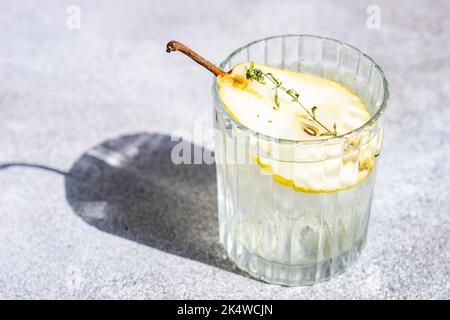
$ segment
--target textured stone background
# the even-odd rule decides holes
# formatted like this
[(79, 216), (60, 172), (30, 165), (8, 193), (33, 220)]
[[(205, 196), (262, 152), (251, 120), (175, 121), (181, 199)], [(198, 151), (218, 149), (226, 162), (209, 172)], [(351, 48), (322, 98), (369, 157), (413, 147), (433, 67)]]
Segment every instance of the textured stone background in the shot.
[[(0, 3), (0, 216), (0, 298), (287, 298), (291, 299), (336, 298), (449, 298), (450, 256), (450, 81), (449, 1), (282, 1), (196, 1), (25, 1), (4, 1)], [(385, 70), (391, 89), (383, 154), (375, 192), (368, 244), (359, 262), (346, 273), (328, 282), (311, 287), (288, 288), (261, 283), (236, 272), (217, 243), (217, 231), (214, 168), (206, 165), (174, 167), (168, 160), (171, 144), (169, 136), (174, 129), (192, 130), (195, 126), (211, 127), (211, 76), (179, 55), (168, 55), (163, 51), (166, 41), (173, 38), (183, 41), (218, 63), (233, 49), (255, 39), (281, 33), (311, 33), (337, 38), (354, 45), (371, 55)], [(371, 4), (379, 5), (382, 15), (381, 30), (366, 29), (366, 7)], [(68, 30), (66, 8), (71, 2), (81, 7), (81, 30)]]

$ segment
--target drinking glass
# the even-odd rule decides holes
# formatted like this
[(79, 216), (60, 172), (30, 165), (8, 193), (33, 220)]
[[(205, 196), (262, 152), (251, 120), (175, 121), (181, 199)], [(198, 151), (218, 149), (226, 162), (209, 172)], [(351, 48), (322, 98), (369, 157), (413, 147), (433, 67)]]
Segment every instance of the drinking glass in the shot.
[[(234, 51), (219, 66), (226, 71), (238, 63), (251, 61), (284, 69), (310, 73), (338, 82), (358, 96), (369, 110), (371, 117), (363, 126), (340, 136), (304, 141), (295, 141), (278, 139), (255, 132), (238, 122), (227, 112), (218, 95), (217, 82), (213, 84), (214, 108), (215, 148), (218, 194), (218, 214), (220, 239), (229, 257), (238, 267), (254, 277), (267, 282), (290, 286), (309, 285), (325, 280), (346, 270), (359, 256), (366, 242), (377, 164), (379, 158), (383, 132), (384, 112), (389, 95), (387, 82), (382, 70), (371, 58), (352, 46), (333, 39), (310, 35), (282, 35), (255, 41)], [(294, 178), (289, 180), (276, 175), (277, 169), (282, 168)]]

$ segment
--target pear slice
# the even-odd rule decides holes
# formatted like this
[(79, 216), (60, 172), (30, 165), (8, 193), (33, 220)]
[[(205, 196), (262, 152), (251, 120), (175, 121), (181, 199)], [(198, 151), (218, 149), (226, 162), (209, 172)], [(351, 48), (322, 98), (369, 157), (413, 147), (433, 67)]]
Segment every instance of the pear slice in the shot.
[[(315, 193), (332, 192), (349, 188), (364, 180), (372, 170), (379, 139), (366, 132), (333, 147), (323, 146), (300, 149), (302, 159), (298, 161), (292, 153), (292, 147), (257, 139), (253, 144), (259, 144), (257, 150), (267, 154), (254, 153), (250, 157), (253, 163), (258, 165), (262, 174), (270, 174), (274, 181), (297, 191)], [(224, 106), (231, 116), (251, 130), (274, 138), (298, 141), (302, 140), (325, 139), (320, 134), (323, 130), (286, 92), (278, 92), (278, 105), (274, 99), (274, 86), (269, 83), (263, 84), (246, 78), (246, 72), (251, 63), (237, 64), (230, 72), (217, 76), (218, 92)], [(370, 114), (361, 100), (349, 90), (336, 82), (311, 74), (288, 71), (254, 63), (254, 68), (258, 68), (266, 74), (271, 73), (287, 88), (294, 88), (299, 94), (302, 105), (309, 109), (316, 106), (315, 116), (330, 129), (336, 124), (337, 135), (344, 134), (362, 126), (370, 119)]]
[[(239, 63), (230, 72), (217, 76), (218, 93), (227, 111), (239, 122), (252, 130), (274, 138), (293, 140), (308, 140), (320, 138), (320, 133), (324, 131), (297, 103), (293, 102), (289, 95), (279, 89), (278, 98), (278, 107), (274, 100), (274, 87), (271, 83), (263, 84), (247, 79), (246, 72), (249, 67), (250, 63)], [(330, 129), (335, 122), (338, 136), (361, 126), (370, 119), (370, 114), (360, 99), (346, 88), (335, 82), (315, 75), (279, 69), (258, 64), (253, 65), (266, 73), (271, 73), (282, 82), (283, 86), (287, 88), (294, 88), (300, 95), (299, 99), (308, 110), (317, 106), (315, 113), (317, 118)], [(314, 132), (318, 134), (310, 134)]]
[[(180, 51), (213, 73), (217, 78), (219, 96), (229, 114), (247, 128), (270, 137), (287, 140), (300, 141), (328, 138), (321, 135), (330, 131), (336, 125), (334, 134), (341, 135), (363, 126), (371, 117), (363, 102), (348, 89), (333, 81), (315, 75), (284, 70), (254, 63), (254, 67), (266, 74), (270, 73), (282, 83), (284, 88), (291, 88), (300, 94), (301, 106), (282, 90), (278, 89), (277, 99), (275, 99), (273, 85), (269, 82), (262, 84), (252, 79), (247, 79), (246, 74), (251, 63), (239, 63), (227, 73), (199, 55), (183, 44), (173, 40), (166, 45), (166, 52)], [(364, 180), (371, 172), (375, 163), (375, 156), (379, 151), (382, 138), (382, 129), (374, 133), (369, 130), (362, 130), (332, 144), (314, 144), (312, 147), (305, 143), (298, 143), (299, 148), (294, 148), (292, 144), (273, 142), (250, 135), (250, 145), (238, 145), (237, 148), (250, 148), (250, 158), (254, 165), (258, 166), (262, 174), (268, 174), (277, 183), (301, 192), (319, 193), (336, 191), (350, 188)], [(315, 118), (311, 117), (313, 107)]]

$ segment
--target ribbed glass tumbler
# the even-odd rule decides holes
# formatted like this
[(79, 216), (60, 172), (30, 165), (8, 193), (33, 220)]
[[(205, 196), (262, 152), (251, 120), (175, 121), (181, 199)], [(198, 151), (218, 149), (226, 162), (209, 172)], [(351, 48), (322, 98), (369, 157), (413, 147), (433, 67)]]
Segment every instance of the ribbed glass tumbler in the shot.
[[(353, 92), (364, 102), (372, 116), (365, 125), (344, 135), (319, 140), (301, 141), (280, 140), (254, 132), (235, 120), (225, 109), (217, 92), (217, 84), (213, 85), (215, 136), (215, 151), (218, 191), (218, 212), (220, 239), (230, 258), (240, 268), (254, 277), (265, 281), (289, 286), (300, 285), (310, 285), (327, 279), (342, 272), (359, 257), (366, 240), (377, 163), (382, 141), (383, 115), (388, 97), (388, 87), (382, 70), (372, 59), (355, 48), (336, 40), (308, 35), (283, 35), (256, 41), (233, 52), (220, 66), (227, 71), (238, 63), (252, 61), (280, 68), (315, 74), (338, 82)], [(283, 172), (290, 172), (289, 180), (276, 174), (278, 168), (283, 168)]]

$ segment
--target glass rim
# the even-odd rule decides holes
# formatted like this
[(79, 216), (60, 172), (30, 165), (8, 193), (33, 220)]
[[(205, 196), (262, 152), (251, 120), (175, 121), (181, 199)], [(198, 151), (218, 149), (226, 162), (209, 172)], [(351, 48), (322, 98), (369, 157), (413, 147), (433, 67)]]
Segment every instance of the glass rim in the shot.
[(276, 35), (256, 40), (238, 48), (228, 55), (218, 66), (222, 69), (229, 63), (231, 59), (242, 51), (253, 45), (273, 39), (290, 37), (305, 38), (313, 38), (331, 41), (348, 47), (357, 52), (361, 56), (369, 60), (373, 67), (379, 74), (382, 80), (383, 98), (375, 113), (371, 117), (369, 120), (359, 127), (340, 135), (325, 138), (310, 140), (293, 140), (276, 138), (253, 130), (234, 119), (224, 106), (222, 101), (218, 95), (218, 91), (216, 77), (214, 77), (213, 89), (213, 93), (215, 104), (220, 106), (220, 111), (228, 117), (232, 123), (236, 125), (238, 128), (243, 129), (252, 135), (255, 135), (267, 141), (282, 143), (321, 144), (330, 142), (339, 142), (348, 137), (348, 136), (352, 136), (362, 131), (366, 128), (377, 122), (380, 117), (386, 108), (389, 97), (389, 85), (382, 69), (374, 60), (374, 59), (357, 48), (351, 45), (336, 39), (328, 37), (319, 36), (311, 34), (285, 34), (281, 35)]

